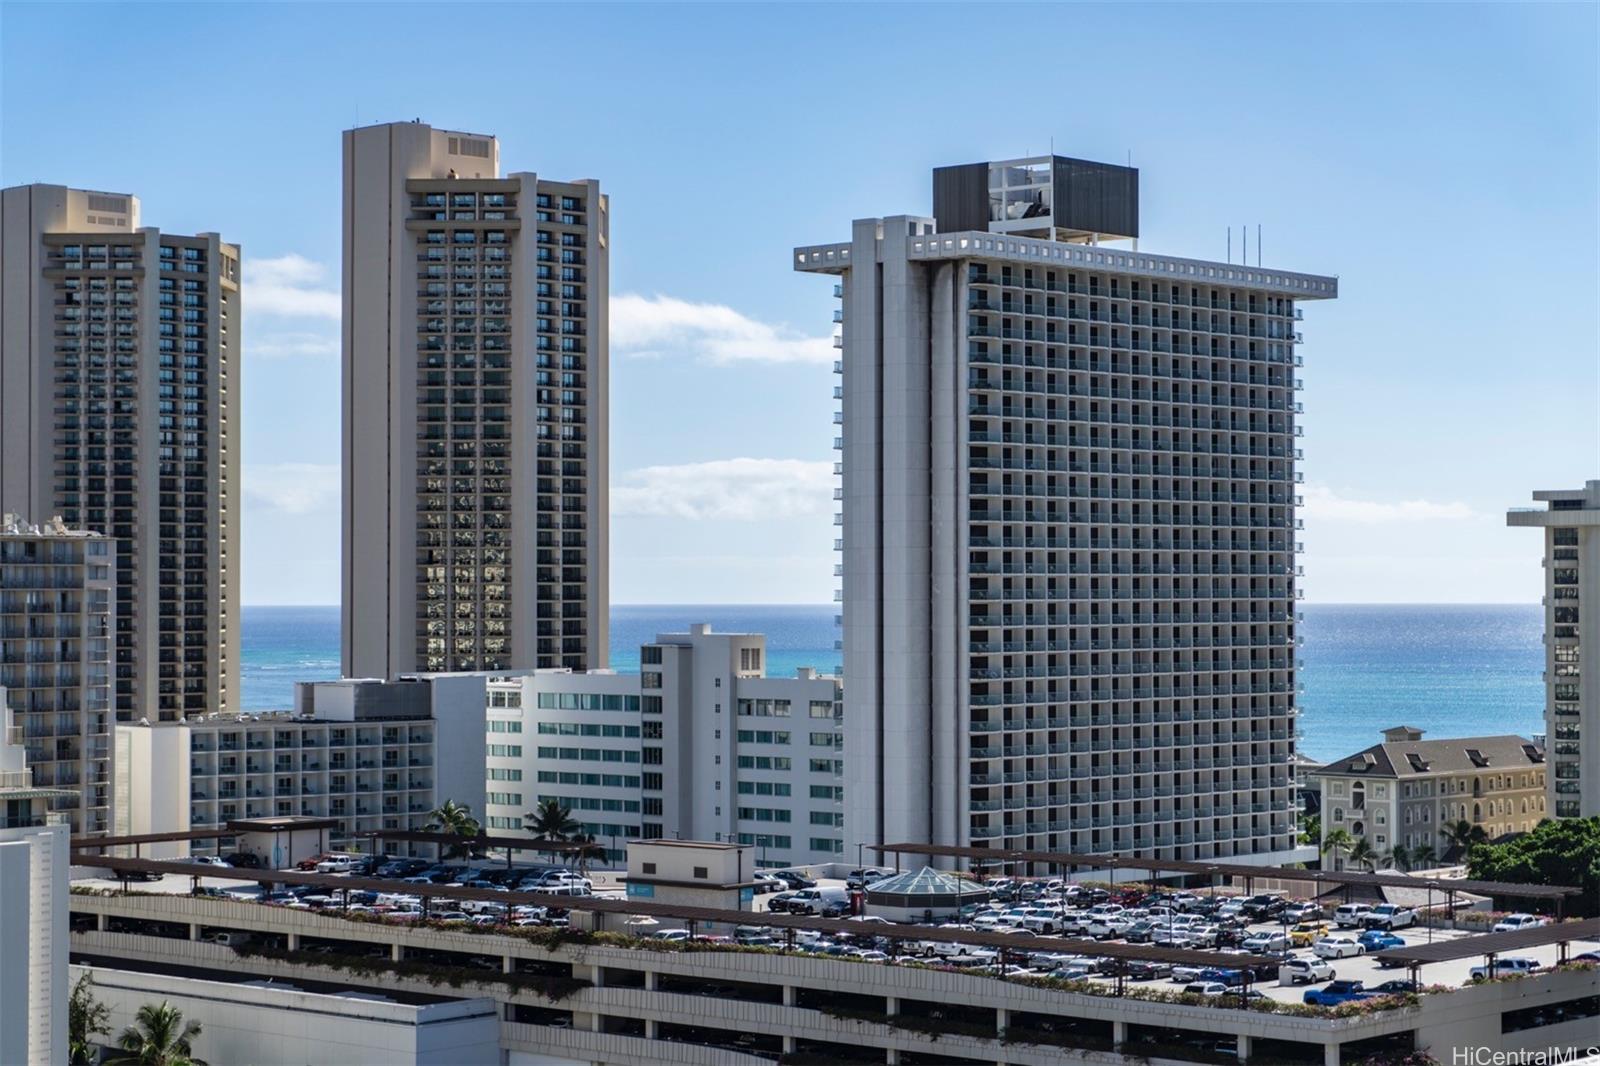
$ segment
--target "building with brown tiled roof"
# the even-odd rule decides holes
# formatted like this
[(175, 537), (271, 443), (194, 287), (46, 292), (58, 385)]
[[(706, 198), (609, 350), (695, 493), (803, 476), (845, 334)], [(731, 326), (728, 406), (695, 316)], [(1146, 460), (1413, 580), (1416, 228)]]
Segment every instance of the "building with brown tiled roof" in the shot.
[[(1423, 730), (1405, 725), (1383, 730), (1384, 741), (1310, 771), (1320, 791), (1322, 839), (1340, 827), (1381, 855), (1392, 857), (1397, 846), (1408, 856), (1430, 849), (1435, 857), (1443, 857), (1452, 845), (1444, 830), (1463, 821), (1482, 828), (1489, 839), (1530, 830), (1546, 816), (1544, 747), (1526, 738), (1514, 735), (1423, 740)], [(1347, 862), (1343, 856), (1330, 856), (1323, 861), (1341, 869)]]

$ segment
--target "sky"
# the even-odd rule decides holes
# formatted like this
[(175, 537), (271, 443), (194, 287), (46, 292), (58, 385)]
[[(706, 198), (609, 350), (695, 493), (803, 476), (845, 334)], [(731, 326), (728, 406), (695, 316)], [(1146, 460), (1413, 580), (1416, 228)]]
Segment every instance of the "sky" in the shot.
[(1597, 7), (1593, 5), (913, 5), (36, 4), (0, 2), (0, 183), (50, 182), (139, 195), (145, 224), (177, 232), (217, 231), (244, 248), (243, 597), (245, 604), (338, 602), (340, 131), (358, 124), (413, 119), (499, 137), (503, 171), (599, 180), (612, 199), (612, 601), (620, 603), (825, 603), (833, 598), (831, 280), (792, 271), (793, 246), (846, 239), (853, 218), (930, 212), (931, 167), (1050, 151), (1141, 168), (1141, 249), (1222, 260), (1229, 227), (1261, 227), (1266, 266), (1340, 276), (1340, 299), (1304, 306), (1304, 585), (1310, 602), (1532, 602), (1541, 594), (1539, 536), (1505, 527), (1504, 512), (1538, 488), (1569, 488), (1600, 475), (1600, 233), (1597, 229)]

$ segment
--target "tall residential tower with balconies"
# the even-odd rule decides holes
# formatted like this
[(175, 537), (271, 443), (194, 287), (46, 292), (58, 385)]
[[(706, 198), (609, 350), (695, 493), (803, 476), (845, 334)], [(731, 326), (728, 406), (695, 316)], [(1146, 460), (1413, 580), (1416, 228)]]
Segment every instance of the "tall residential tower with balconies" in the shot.
[(343, 675), (388, 678), (409, 672), (604, 666), (607, 656), (608, 202), (596, 181), (554, 182), (526, 172), (500, 176), (498, 142), (491, 136), (437, 130), (417, 121), (346, 130), (343, 142)]
[(114, 703), (119, 720), (162, 720), (239, 708), (239, 437), (240, 250), (211, 232), (185, 237), (142, 226), (137, 197), (29, 184), (0, 192), (0, 509), (41, 521), (50, 516), (115, 539), (116, 561)]
[(1582, 489), (1537, 491), (1532, 498), (1545, 504), (1544, 508), (1513, 509), (1508, 515), (1509, 526), (1544, 528), (1544, 569), (1546, 740), (1550, 810), (1555, 817), (1587, 817), (1600, 815), (1600, 669), (1600, 629), (1592, 616), (1585, 622), (1582, 611), (1600, 612), (1600, 480), (1590, 480)]
[(1314, 855), (1296, 844), (1294, 757), (1296, 688), (1299, 303), (1336, 296), (1335, 279), (1263, 267), (1178, 258), (1138, 250), (1137, 170), (1052, 156), (935, 170), (934, 216), (858, 219), (849, 242), (795, 249), (796, 270), (837, 276), (842, 304), (842, 552), (845, 697), (846, 847), (879, 840), (1281, 863)]

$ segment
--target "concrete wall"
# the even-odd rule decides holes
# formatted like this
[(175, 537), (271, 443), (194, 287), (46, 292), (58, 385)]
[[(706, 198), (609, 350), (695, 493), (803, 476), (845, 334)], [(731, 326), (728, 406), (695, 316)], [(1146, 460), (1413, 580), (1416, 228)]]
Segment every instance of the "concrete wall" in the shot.
[(305, 992), (286, 982), (276, 989), (101, 967), (72, 966), (73, 981), (86, 972), (93, 975), (96, 998), (111, 1008), (112, 1038), (133, 1023), (140, 1006), (164, 1001), (181, 1011), (185, 1020), (201, 1023), (202, 1031), (194, 1046), (196, 1054), (212, 1063), (249, 1063), (253, 1066), (294, 1066), (322, 1062), (353, 1066), (497, 1066), (500, 1060), (498, 1007), (491, 999), (473, 998), (420, 1006), (373, 998)]

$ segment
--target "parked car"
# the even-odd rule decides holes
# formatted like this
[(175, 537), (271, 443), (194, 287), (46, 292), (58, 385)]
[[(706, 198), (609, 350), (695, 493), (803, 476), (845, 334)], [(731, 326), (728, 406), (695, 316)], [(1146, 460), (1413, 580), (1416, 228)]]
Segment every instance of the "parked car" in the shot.
[(229, 863), (221, 857), (215, 856), (192, 856), (187, 861), (197, 865), (221, 868), (231, 868)]
[(1409, 980), (1390, 980), (1366, 990), (1376, 995), (1395, 995), (1416, 993), (1418, 989), (1417, 983)]
[(1228, 986), (1218, 982), (1207, 982), (1203, 981), (1189, 983), (1182, 990), (1184, 994), (1207, 996), (1220, 996), (1228, 992)]
[(1306, 984), (1333, 980), (1335, 976), (1335, 969), (1324, 960), (1317, 958), (1293, 958), (1285, 961), (1279, 968), (1279, 980), (1292, 985)]
[(1394, 933), (1379, 929), (1369, 929), (1361, 934), (1358, 938), (1358, 943), (1369, 953), (1405, 946), (1405, 940)]
[(1360, 926), (1365, 915), (1373, 909), (1370, 904), (1356, 903), (1346, 903), (1336, 909), (1334, 916), (1335, 925), (1339, 928), (1354, 928)]
[(1132, 980), (1152, 980), (1171, 976), (1172, 970), (1171, 964), (1160, 962), (1136, 961), (1128, 964), (1126, 970), (1126, 977)]
[(1273, 931), (1254, 934), (1246, 938), (1241, 945), (1245, 950), (1255, 954), (1281, 954), (1289, 949), (1289, 940), (1280, 932)]
[(1266, 893), (1249, 897), (1242, 902), (1242, 914), (1251, 921), (1263, 921), (1275, 918), (1287, 907), (1287, 902), (1282, 896)]
[(1362, 917), (1362, 925), (1368, 929), (1379, 929), (1388, 931), (1413, 925), (1416, 921), (1416, 915), (1414, 910), (1394, 904), (1385, 903), (1375, 907)]
[(785, 891), (771, 896), (767, 901), (767, 911), (774, 913), (789, 913), (791, 903), (798, 894), (798, 891)]
[(827, 916), (831, 911), (836, 914), (846, 912), (849, 907), (849, 898), (846, 889), (835, 886), (821, 886), (816, 888), (801, 890), (795, 893), (788, 903), (790, 913)]
[(800, 889), (817, 887), (815, 881), (797, 872), (791, 871), (775, 871), (774, 875), (786, 883), (789, 889)]
[(892, 871), (873, 868), (861, 868), (849, 872), (845, 883), (848, 888), (862, 888), (876, 881), (892, 875)]
[(1290, 930), (1289, 939), (1292, 946), (1299, 947), (1307, 947), (1329, 933), (1329, 925), (1323, 921), (1301, 921)]
[(225, 861), (230, 867), (256, 869), (263, 868), (263, 863), (258, 856), (250, 852), (238, 851), (224, 857)]
[(355, 865), (357, 860), (350, 856), (336, 856), (318, 863), (315, 868), (316, 873), (349, 873)]
[(1347, 980), (1336, 980), (1321, 988), (1308, 989), (1303, 996), (1302, 1002), (1310, 1005), (1335, 1006), (1345, 1003), (1371, 998), (1371, 993), (1366, 991), (1362, 982)]
[(1470, 977), (1475, 980), (1493, 977), (1520, 976), (1530, 975), (1541, 968), (1541, 964), (1535, 959), (1524, 957), (1505, 957), (1494, 960), (1492, 970), (1486, 965), (1474, 966), (1470, 972)]
[(1541, 916), (1524, 913), (1514, 913), (1506, 916), (1493, 926), (1492, 932), (1508, 932), (1537, 927), (1549, 924), (1549, 919)]
[(1282, 916), (1287, 922), (1302, 922), (1320, 920), (1323, 914), (1322, 908), (1312, 901), (1296, 901), (1290, 903), (1285, 909)]
[(760, 871), (752, 874), (753, 887), (755, 892), (759, 894), (774, 893), (782, 891), (786, 887), (785, 882), (771, 873)]
[(1313, 944), (1312, 951), (1317, 957), (1327, 959), (1338, 959), (1362, 955), (1366, 950), (1355, 937), (1342, 935), (1333, 935), (1322, 938)]

